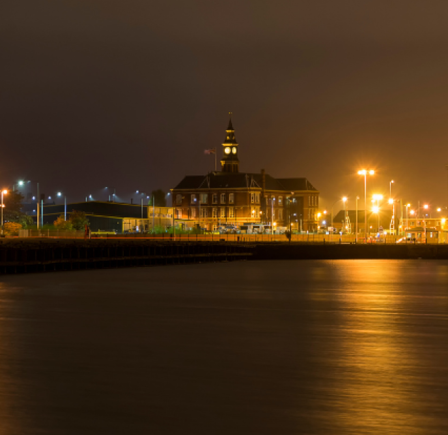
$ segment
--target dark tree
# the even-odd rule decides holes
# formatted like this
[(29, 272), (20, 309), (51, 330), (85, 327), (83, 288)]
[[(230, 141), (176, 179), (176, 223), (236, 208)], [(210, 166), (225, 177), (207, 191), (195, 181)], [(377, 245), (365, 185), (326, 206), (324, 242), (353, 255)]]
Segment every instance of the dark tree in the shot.
[(70, 216), (69, 220), (75, 230), (83, 230), (85, 227), (85, 225), (89, 226), (90, 224), (87, 218), (85, 213), (81, 211), (77, 211), (73, 210)]
[(32, 225), (33, 221), (31, 216), (29, 216), (22, 212), (22, 202), (24, 198), (20, 192), (10, 190), (5, 194), (3, 196), (3, 201), (4, 207), (3, 211), (4, 215), (4, 222), (11, 222), (20, 223), (24, 229), (29, 225)]

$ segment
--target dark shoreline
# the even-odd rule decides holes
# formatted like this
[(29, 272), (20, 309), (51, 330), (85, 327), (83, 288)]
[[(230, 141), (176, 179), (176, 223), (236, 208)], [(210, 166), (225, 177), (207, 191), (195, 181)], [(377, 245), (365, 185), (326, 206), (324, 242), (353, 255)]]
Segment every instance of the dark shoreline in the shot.
[(326, 260), (349, 259), (448, 259), (448, 245), (398, 244), (387, 245), (292, 243), (255, 243), (199, 242), (155, 241), (141, 240), (82, 240), (54, 239), (5, 239), (0, 244), (0, 274), (11, 274), (58, 271), (151, 266), (246, 260), (287, 260), (295, 259), (310, 260), (317, 259)]

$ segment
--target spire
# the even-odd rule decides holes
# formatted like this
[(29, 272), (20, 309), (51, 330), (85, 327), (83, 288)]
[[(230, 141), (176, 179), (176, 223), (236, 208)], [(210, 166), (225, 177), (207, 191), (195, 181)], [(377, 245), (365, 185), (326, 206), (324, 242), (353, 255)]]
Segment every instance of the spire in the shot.
[(231, 119), (232, 115), (232, 112), (229, 112), (229, 122), (227, 130), (234, 131)]

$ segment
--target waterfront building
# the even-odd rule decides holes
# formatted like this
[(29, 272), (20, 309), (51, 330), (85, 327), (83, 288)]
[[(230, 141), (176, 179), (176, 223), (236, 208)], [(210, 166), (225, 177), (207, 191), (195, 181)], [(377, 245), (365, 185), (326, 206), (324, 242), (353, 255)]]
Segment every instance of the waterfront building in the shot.
[(186, 226), (197, 225), (211, 231), (223, 226), (238, 226), (250, 223), (261, 224), (268, 228), (290, 227), (295, 231), (317, 231), (317, 212), (319, 205), (319, 191), (305, 178), (275, 178), (268, 174), (263, 169), (258, 173), (239, 172), (239, 145), (236, 140), (234, 127), (230, 118), (222, 146), (221, 171), (214, 171), (204, 175), (187, 175), (171, 190), (176, 222), (181, 221)]
[[(101, 231), (107, 231), (119, 233), (134, 232), (150, 232), (155, 228), (165, 230), (173, 226), (173, 207), (155, 207), (148, 205), (139, 205), (123, 203), (96, 201), (83, 202), (67, 204), (67, 220), (73, 211), (83, 211), (90, 223), (90, 228), (92, 232)], [(44, 205), (43, 214), (43, 224), (52, 224), (59, 216), (64, 214), (64, 205)]]

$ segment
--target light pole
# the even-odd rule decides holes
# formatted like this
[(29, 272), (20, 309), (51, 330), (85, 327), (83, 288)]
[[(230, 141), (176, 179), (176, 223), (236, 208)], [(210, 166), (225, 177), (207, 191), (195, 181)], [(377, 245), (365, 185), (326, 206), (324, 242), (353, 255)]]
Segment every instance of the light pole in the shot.
[(359, 196), (356, 196), (356, 215), (355, 232), (355, 243), (357, 243), (358, 227), (358, 204)]
[(347, 232), (348, 227), (347, 226), (347, 215), (348, 217), (347, 210), (347, 197), (344, 197), (342, 200), (344, 204), (344, 224), (343, 233), (345, 228), (345, 232)]
[(392, 185), (394, 182), (394, 180), (391, 180), (390, 183), (390, 198), (392, 198)]
[(367, 195), (366, 190), (367, 192), (366, 185), (366, 180), (367, 174), (372, 175), (374, 174), (374, 170), (368, 170), (365, 169), (358, 171), (358, 174), (364, 176), (364, 199), (365, 205), (364, 209), (365, 215), (365, 243), (367, 243)]
[(406, 236), (406, 229), (408, 229), (409, 225), (408, 218), (409, 220), (408, 215), (408, 211), (411, 204), (407, 203), (409, 204), (406, 204), (406, 227), (404, 233), (405, 231), (405, 238)]
[(3, 236), (4, 215), (3, 213), (4, 203), (4, 194), (7, 194), (8, 192), (6, 189), (1, 191), (1, 232)]
[[(66, 197), (64, 194), (64, 218), (65, 222), (67, 219), (67, 215), (66, 210), (67, 210), (66, 201)], [(62, 192), (58, 192), (57, 195), (58, 197), (62, 197)]]

